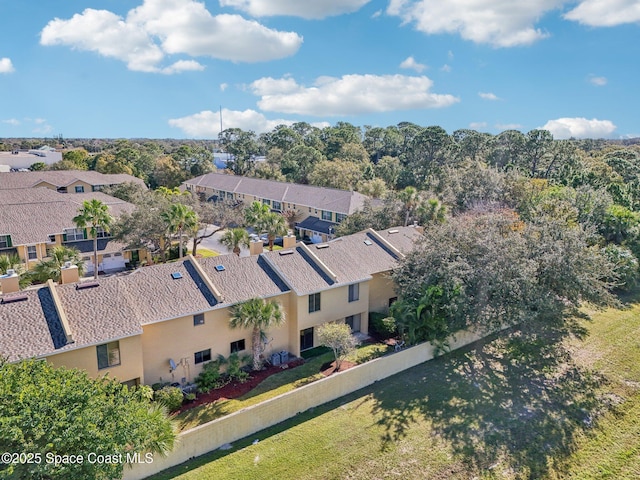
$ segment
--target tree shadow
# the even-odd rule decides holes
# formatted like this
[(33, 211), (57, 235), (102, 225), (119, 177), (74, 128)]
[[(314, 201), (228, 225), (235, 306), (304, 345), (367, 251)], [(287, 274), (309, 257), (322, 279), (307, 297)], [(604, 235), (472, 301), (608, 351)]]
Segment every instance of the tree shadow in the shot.
[(504, 331), (408, 371), (409, 375), (392, 377), (387, 387), (374, 398), (374, 412), (381, 417), (379, 423), (384, 429), (380, 447), (383, 451), (406, 436), (413, 423), (424, 420), (430, 422), (432, 431), (450, 445), (454, 454), (473, 471), (486, 472), (493, 465), (499, 464), (515, 473), (518, 478), (540, 478), (549, 473), (551, 468), (561, 472), (564, 459), (574, 450), (577, 432), (589, 432), (597, 419), (608, 407), (605, 398), (600, 396), (598, 388), (606, 381), (598, 375), (574, 364), (561, 341), (569, 334), (585, 335), (581, 328), (574, 332), (577, 323), (564, 322), (553, 326), (538, 325)]

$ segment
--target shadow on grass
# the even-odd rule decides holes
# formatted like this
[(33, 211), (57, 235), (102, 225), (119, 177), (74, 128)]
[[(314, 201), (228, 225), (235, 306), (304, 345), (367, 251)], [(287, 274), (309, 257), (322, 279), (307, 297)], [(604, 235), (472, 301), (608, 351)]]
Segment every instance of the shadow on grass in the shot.
[(487, 472), (490, 466), (498, 463), (514, 472), (518, 478), (540, 478), (548, 474), (551, 466), (557, 471), (574, 448), (576, 433), (587, 431), (603, 411), (604, 402), (598, 397), (598, 389), (605, 379), (573, 364), (561, 343), (574, 325), (565, 324), (560, 328), (546, 328), (512, 329), (430, 362), (421, 372), (413, 368), (411, 377), (393, 377), (385, 389), (391, 392), (406, 389), (425, 393), (419, 396), (378, 393), (374, 397), (374, 412), (381, 417), (379, 423), (384, 429), (381, 445), (382, 451), (406, 436), (414, 421), (430, 421), (434, 432), (451, 445), (452, 450), (472, 471)]

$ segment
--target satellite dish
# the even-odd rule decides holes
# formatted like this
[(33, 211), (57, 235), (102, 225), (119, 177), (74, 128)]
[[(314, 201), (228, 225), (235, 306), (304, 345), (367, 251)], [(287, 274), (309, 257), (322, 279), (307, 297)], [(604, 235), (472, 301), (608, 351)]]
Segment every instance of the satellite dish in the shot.
[(171, 369), (174, 370), (177, 368), (175, 361), (173, 359), (169, 359), (169, 364)]

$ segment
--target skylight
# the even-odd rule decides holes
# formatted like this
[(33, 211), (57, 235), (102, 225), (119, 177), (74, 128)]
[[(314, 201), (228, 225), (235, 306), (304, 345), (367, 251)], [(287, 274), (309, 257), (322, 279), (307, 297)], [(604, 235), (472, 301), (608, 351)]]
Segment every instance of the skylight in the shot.
[(293, 254), (295, 252), (292, 250), (280, 250), (279, 253), (280, 256)]
[(182, 278), (182, 274), (179, 272), (175, 272), (171, 274), (171, 277), (174, 279), (180, 279)]
[(371, 240), (367, 239), (365, 239), (364, 242), (365, 245), (370, 246), (374, 243)]
[(216, 265), (215, 267), (216, 271), (220, 272), (225, 271), (225, 269), (224, 265)]
[(316, 245), (317, 250), (318, 249), (322, 249), (330, 247), (329, 246), (329, 245), (325, 243), (326, 244), (320, 244)]
[(99, 283), (94, 281), (93, 282), (89, 282), (79, 283), (76, 285), (76, 290), (86, 289), (90, 288), (94, 288), (99, 286)]
[(388, 230), (389, 235), (390, 234), (394, 234), (399, 232), (399, 230), (395, 229), (391, 229), (393, 230)]

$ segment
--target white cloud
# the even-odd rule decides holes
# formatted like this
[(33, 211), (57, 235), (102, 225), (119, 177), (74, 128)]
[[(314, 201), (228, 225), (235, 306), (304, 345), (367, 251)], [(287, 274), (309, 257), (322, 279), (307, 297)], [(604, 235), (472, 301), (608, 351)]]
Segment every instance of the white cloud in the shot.
[(262, 97), (257, 104), (262, 110), (285, 113), (317, 116), (350, 115), (369, 113), (446, 107), (458, 102), (460, 98), (447, 94), (437, 94), (429, 92), (433, 83), (428, 77), (422, 76), (417, 77), (398, 75), (370, 75), (346, 75), (340, 78), (328, 77), (318, 77), (313, 86), (308, 87), (297, 84), (292, 78), (275, 79), (271, 78), (262, 78), (252, 83), (251, 88), (254, 94)]
[(18, 126), (22, 123), (17, 119), (13, 118), (9, 119), (2, 120), (2, 123), (5, 123), (14, 126)]
[(496, 101), (501, 99), (494, 94), (495, 93), (485, 92), (479, 92), (478, 94), (480, 98), (484, 99), (485, 100)]
[(562, 6), (567, 0), (543, 0), (514, 2), (510, 0), (390, 0), (387, 13), (401, 18), (405, 24), (413, 24), (417, 30), (429, 34), (459, 34), (462, 38), (478, 43), (484, 43), (499, 47), (511, 47), (519, 45), (528, 45), (547, 37), (547, 33), (535, 27), (536, 22), (546, 13)]
[(223, 83), (219, 85), (220, 91), (224, 92), (228, 88), (228, 84), (227, 83)]
[(507, 123), (508, 124), (496, 124), (495, 127), (498, 131), (515, 130), (519, 130), (522, 128), (522, 124), (512, 123), (511, 124)]
[(5, 73), (11, 73), (15, 71), (15, 69), (10, 58), (4, 57), (0, 59), (0, 74)]
[(606, 77), (590, 75), (588, 81), (595, 86), (604, 86), (606, 85), (608, 81)]
[(127, 62), (129, 70), (164, 73), (176, 73), (188, 70), (200, 70), (204, 67), (194, 60), (179, 60), (167, 67), (159, 66), (167, 55), (205, 56), (237, 62), (259, 62), (286, 57), (295, 54), (302, 43), (302, 37), (293, 32), (282, 32), (268, 28), (254, 21), (247, 20), (237, 15), (211, 15), (203, 3), (192, 0), (145, 0), (142, 5), (129, 11), (125, 19), (107, 10), (87, 9), (67, 20), (57, 18), (49, 22), (42, 31), (40, 41), (41, 45), (64, 45), (75, 49), (96, 52), (103, 56)]
[(444, 64), (440, 69), (441, 71), (446, 72), (451, 72), (452, 68), (448, 64)]
[(371, 0), (314, 0), (310, 1), (292, 0), (219, 0), (222, 7), (232, 7), (245, 12), (255, 17), (280, 16), (293, 16), (308, 19), (321, 19), (332, 16), (355, 12)]
[(488, 122), (472, 122), (468, 125), (471, 129), (478, 130), (486, 128), (488, 124), (486, 123)]
[(416, 62), (413, 56), (409, 56), (409, 57), (402, 62), (401, 61), (400, 68), (406, 69), (410, 69), (414, 70), (419, 73), (423, 72), (427, 67), (427, 65)]
[(564, 18), (578, 22), (589, 26), (608, 27), (624, 24), (640, 22), (640, 2), (637, 0), (584, 0), (576, 7), (564, 15)]
[(614, 132), (617, 127), (609, 120), (588, 119), (580, 117), (574, 118), (561, 118), (553, 120), (549, 120), (542, 128), (551, 132), (555, 138), (561, 139), (574, 138), (603, 138), (608, 137)]
[[(242, 111), (238, 111), (222, 109), (223, 129), (234, 128), (240, 128), (246, 131), (250, 130), (259, 133), (270, 131), (280, 124), (290, 125), (296, 122), (282, 119), (271, 120), (267, 119), (264, 115), (254, 110), (249, 109)], [(209, 110), (205, 110), (195, 114), (179, 118), (169, 120), (169, 125), (180, 129), (189, 136), (196, 138), (216, 138), (220, 132), (220, 112), (214, 112)]]

